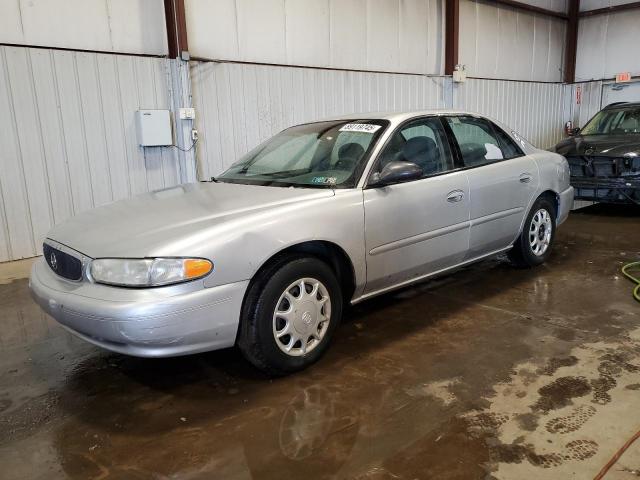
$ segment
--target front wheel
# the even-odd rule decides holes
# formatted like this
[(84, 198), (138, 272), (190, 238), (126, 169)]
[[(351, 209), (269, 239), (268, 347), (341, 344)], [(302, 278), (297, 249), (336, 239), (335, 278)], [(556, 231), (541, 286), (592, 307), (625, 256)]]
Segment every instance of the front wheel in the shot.
[(532, 267), (539, 265), (545, 262), (550, 254), (555, 234), (556, 222), (556, 210), (554, 204), (547, 198), (543, 197), (536, 200), (525, 221), (522, 232), (514, 244), (513, 248), (507, 253), (510, 260), (515, 266), (523, 268)]
[(246, 358), (257, 367), (271, 375), (282, 375), (306, 368), (320, 358), (326, 350), (342, 315), (342, 295), (338, 281), (332, 269), (325, 263), (315, 257), (294, 255), (288, 255), (279, 259), (259, 273), (250, 286), (243, 307), (238, 345)]

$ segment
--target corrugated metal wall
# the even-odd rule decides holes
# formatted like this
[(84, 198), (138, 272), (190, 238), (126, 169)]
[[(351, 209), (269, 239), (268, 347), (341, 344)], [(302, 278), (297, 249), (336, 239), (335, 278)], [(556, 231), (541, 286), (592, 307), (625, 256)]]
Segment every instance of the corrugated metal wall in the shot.
[(357, 72), (210, 62), (193, 62), (191, 68), (193, 87), (193, 102), (198, 112), (196, 123), (202, 139), (198, 152), (202, 178), (218, 174), (245, 153), (273, 134), (291, 125), (338, 114), (387, 110), (414, 110), (436, 108), (452, 108), (474, 111), (491, 116), (513, 127), (533, 143), (543, 148), (549, 148), (560, 140), (565, 119), (563, 85), (556, 84), (470, 79), (465, 83), (453, 86), (449, 78), (441, 77)]
[(567, 120), (571, 120), (576, 128), (584, 126), (586, 122), (602, 108), (602, 93), (603, 81), (594, 81), (592, 82), (587, 82), (565, 85), (565, 93), (567, 100), (568, 113), (567, 114)]
[(620, 5), (633, 2), (630, 0), (581, 0), (580, 5), (580, 11), (586, 11), (618, 5)]
[(576, 71), (576, 80), (597, 80), (615, 77), (616, 73), (629, 72), (633, 75), (640, 75), (640, 55), (636, 54), (637, 46), (640, 42), (640, 10), (635, 9), (611, 14), (606, 14), (582, 18), (579, 25)]
[(0, 42), (10, 44), (29, 45), (144, 54), (163, 55), (167, 53), (166, 31), (164, 24), (164, 0), (12, 0), (0, 0)]
[(564, 121), (564, 86), (560, 84), (491, 80), (469, 79), (466, 83), (454, 85), (454, 108), (462, 110), (470, 110), (490, 116), (512, 127), (533, 144), (541, 148), (548, 148), (556, 144), (562, 137), (562, 130)]
[(472, 0), (461, 0), (460, 5), (459, 63), (464, 64), (468, 75), (473, 77), (536, 81), (561, 82), (566, 24), (563, 20), (522, 11), (507, 6)]
[(193, 62), (191, 70), (193, 101), (198, 113), (196, 121), (202, 140), (198, 150), (202, 178), (218, 174), (246, 152), (275, 133), (291, 125), (338, 114), (383, 110), (404, 110), (426, 108), (441, 108), (445, 106), (445, 84), (450, 80), (440, 77), (359, 72), (208, 62)]
[(443, 47), (444, 29), (443, 0), (185, 0), (190, 53), (194, 56), (207, 59), (383, 71), (410, 73), (443, 74)]
[(133, 112), (140, 108), (168, 108), (170, 97), (167, 59), (35, 49), (19, 47), (0, 47), (0, 179), (0, 261), (33, 256), (40, 253), (42, 239), (51, 226), (80, 211), (137, 193), (177, 184), (181, 180), (174, 149), (137, 147)]

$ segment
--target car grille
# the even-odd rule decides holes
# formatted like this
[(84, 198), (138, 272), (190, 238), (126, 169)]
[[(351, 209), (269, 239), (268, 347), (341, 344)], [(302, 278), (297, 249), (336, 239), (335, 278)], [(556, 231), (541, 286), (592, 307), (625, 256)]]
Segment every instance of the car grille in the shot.
[(71, 255), (53, 247), (45, 243), (43, 246), (43, 253), (47, 263), (53, 272), (62, 277), (71, 280), (80, 280), (82, 276), (82, 264), (81, 260)]
[(609, 177), (619, 175), (618, 170), (618, 159), (607, 157), (597, 157), (577, 156), (575, 157), (567, 157), (570, 167), (571, 176), (586, 177)]

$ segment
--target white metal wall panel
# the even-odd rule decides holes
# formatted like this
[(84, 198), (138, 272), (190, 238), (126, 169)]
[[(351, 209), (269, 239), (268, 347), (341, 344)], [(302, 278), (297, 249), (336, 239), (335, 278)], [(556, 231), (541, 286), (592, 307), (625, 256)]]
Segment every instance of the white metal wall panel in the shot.
[(198, 150), (202, 179), (218, 174), (262, 141), (288, 126), (334, 115), (369, 111), (444, 108), (446, 78), (393, 74), (357, 72), (210, 62), (193, 62), (191, 70), (194, 105), (197, 110), (197, 125), (202, 141)]
[(501, 79), (558, 82), (562, 81), (562, 72), (566, 24), (563, 20), (518, 10), (508, 7), (471, 0), (461, 0), (460, 5), (460, 19), (459, 62), (465, 65), (469, 76)]
[[(538, 7), (543, 8), (557, 12), (567, 12), (567, 0), (528, 0), (528, 1), (521, 2)], [(583, 2), (589, 0), (582, 0)], [(597, 0), (595, 1), (601, 1)]]
[(286, 25), (286, 63), (292, 65), (329, 65), (331, 62), (329, 44), (330, 46), (330, 13), (329, 2), (314, 0), (299, 0), (297, 1), (287, 1), (285, 5)]
[(564, 122), (564, 94), (563, 85), (559, 84), (490, 80), (469, 79), (466, 83), (454, 85), (454, 108), (476, 112), (492, 117), (506, 124), (522, 135), (533, 144), (540, 148), (548, 148), (556, 144), (562, 137), (562, 130)]
[(575, 127), (583, 127), (590, 118), (602, 108), (602, 103), (603, 81), (593, 81), (567, 85), (564, 86), (569, 111), (566, 120), (571, 120)]
[(0, 42), (4, 43), (118, 52), (163, 55), (167, 53), (164, 12), (164, 4), (162, 0), (106, 0), (98, 1), (76, 0), (0, 0)]
[(582, 18), (579, 25), (576, 71), (576, 81), (596, 79), (614, 78), (617, 72), (630, 72), (634, 75), (640, 75), (640, 55), (636, 54), (636, 48), (640, 43), (640, 10), (635, 9), (616, 13)]
[(625, 4), (633, 2), (630, 0), (581, 0), (580, 5), (580, 10), (585, 11)]
[(441, 74), (443, 70), (442, 51), (444, 13), (443, 0), (185, 0), (190, 52), (194, 57), (222, 60), (409, 73)]
[(0, 261), (29, 257), (39, 253), (44, 236), (51, 226), (80, 211), (137, 193), (179, 184), (180, 175), (175, 150), (158, 147), (143, 148), (137, 146), (134, 122), (134, 111), (141, 108), (168, 108), (170, 95), (167, 74), (169, 61), (165, 59), (13, 47), (0, 47), (0, 141), (3, 147), (0, 151)]
[(196, 122), (202, 141), (198, 150), (202, 179), (218, 174), (262, 141), (284, 128), (299, 123), (352, 112), (411, 110), (434, 108), (453, 108), (486, 114), (511, 126), (536, 145), (546, 149), (561, 140), (565, 115), (565, 97), (564, 86), (559, 84), (470, 79), (465, 83), (452, 86), (450, 79), (442, 77), (339, 71), (286, 67), (207, 62), (192, 62), (193, 101), (197, 111)]

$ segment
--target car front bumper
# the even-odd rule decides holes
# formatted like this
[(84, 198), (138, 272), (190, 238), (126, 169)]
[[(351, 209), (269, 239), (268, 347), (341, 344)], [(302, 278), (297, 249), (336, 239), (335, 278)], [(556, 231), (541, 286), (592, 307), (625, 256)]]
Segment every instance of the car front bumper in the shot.
[(587, 200), (606, 203), (636, 203), (640, 202), (640, 175), (625, 176), (608, 178), (588, 177), (571, 177), (571, 183), (574, 187), (576, 191), (575, 198), (581, 200)]
[(51, 270), (43, 259), (38, 259), (32, 268), (29, 286), (35, 300), (44, 310), (71, 332), (91, 343), (115, 352), (142, 357), (168, 357), (194, 353), (228, 347), (234, 344), (238, 327), (242, 302), (249, 281), (244, 281), (208, 288), (200, 281), (165, 287), (139, 289), (114, 287), (92, 283), (87, 281), (75, 282), (66, 280), (58, 276)]

